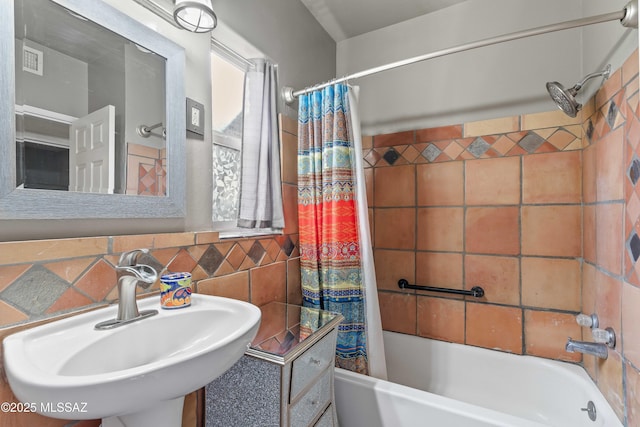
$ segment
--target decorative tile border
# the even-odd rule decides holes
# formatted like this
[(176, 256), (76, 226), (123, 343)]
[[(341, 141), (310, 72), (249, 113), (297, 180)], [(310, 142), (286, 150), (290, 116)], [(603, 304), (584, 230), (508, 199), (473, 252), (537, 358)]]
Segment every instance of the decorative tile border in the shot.
[[(72, 246), (91, 249), (60, 254), (57, 258), (52, 251), (45, 259), (28, 259), (28, 254), (36, 247), (48, 247), (47, 243), (60, 245), (61, 241), (15, 242), (0, 243), (0, 254), (17, 254), (7, 263), (0, 260), (0, 283), (0, 327), (51, 316), (89, 306), (114, 302), (118, 298), (116, 286), (117, 280), (115, 268), (121, 252), (137, 247), (150, 248), (150, 255), (143, 261), (160, 271), (187, 271), (191, 273), (196, 290), (198, 281), (283, 262), (299, 257), (298, 235), (282, 235), (248, 239), (219, 241), (216, 233), (207, 232), (203, 233), (177, 233), (157, 235), (119, 236), (79, 239), (68, 239), (67, 243)], [(106, 242), (101, 253), (95, 253), (95, 242)], [(144, 293), (157, 291), (160, 287), (158, 282)], [(16, 262), (21, 254), (25, 255), (25, 262)]]
[[(418, 164), (514, 156), (538, 153), (578, 150), (583, 148), (583, 127), (570, 121), (563, 125), (541, 129), (523, 130), (519, 128), (511, 132), (462, 137), (467, 125), (452, 126), (391, 134), (373, 136), (374, 143), (372, 148), (363, 149), (363, 156), (366, 167), (377, 167), (408, 164)], [(488, 129), (492, 126), (496, 126), (500, 129), (505, 129), (505, 123), (521, 123), (520, 115), (510, 118), (473, 123), (474, 132), (479, 129)], [(456, 135), (461, 136), (447, 139), (434, 139), (443, 136)], [(557, 116), (555, 111), (539, 115)], [(404, 143), (391, 145), (391, 143), (400, 141)]]

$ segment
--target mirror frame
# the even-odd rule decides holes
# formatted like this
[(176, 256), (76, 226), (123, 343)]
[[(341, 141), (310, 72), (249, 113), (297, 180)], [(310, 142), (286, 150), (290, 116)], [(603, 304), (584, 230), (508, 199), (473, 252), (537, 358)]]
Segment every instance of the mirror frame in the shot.
[(186, 216), (186, 129), (184, 76), (185, 62), (184, 48), (109, 5), (99, 0), (50, 0), (166, 58), (165, 80), (167, 175), (167, 196), (141, 196), (137, 195), (80, 193), (54, 190), (16, 189), (16, 147), (15, 98), (14, 1), (0, 0), (0, 55), (4, 59), (0, 65), (0, 219), (69, 219), (92, 218), (180, 218)]

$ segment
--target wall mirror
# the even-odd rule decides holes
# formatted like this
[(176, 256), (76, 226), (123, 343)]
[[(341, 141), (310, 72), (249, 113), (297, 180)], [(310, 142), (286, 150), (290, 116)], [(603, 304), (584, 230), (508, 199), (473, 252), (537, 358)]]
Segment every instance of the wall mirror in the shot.
[(0, 2), (0, 51), (3, 57), (0, 81), (0, 218), (164, 218), (184, 216), (185, 184), (184, 49), (170, 40), (101, 1), (71, 0), (16, 0), (12, 2)]

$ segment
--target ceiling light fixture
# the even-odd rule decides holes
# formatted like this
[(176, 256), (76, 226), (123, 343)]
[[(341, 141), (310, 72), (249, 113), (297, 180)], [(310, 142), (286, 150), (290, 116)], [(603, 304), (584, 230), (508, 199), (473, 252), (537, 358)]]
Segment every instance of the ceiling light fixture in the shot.
[(175, 6), (173, 14), (175, 22), (181, 27), (189, 31), (199, 33), (211, 32), (217, 26), (217, 18), (213, 10), (211, 0), (175, 0)]

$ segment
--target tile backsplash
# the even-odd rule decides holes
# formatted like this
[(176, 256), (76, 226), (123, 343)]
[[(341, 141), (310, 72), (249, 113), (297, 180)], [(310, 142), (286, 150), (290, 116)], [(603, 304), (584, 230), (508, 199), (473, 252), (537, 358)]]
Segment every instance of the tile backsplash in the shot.
[[(62, 239), (4, 242), (0, 242), (0, 338), (43, 321), (116, 302), (118, 297), (115, 267), (122, 252), (143, 247), (150, 250), (150, 257), (144, 261), (160, 271), (186, 271), (192, 273), (192, 286), (197, 293), (221, 296), (247, 301), (260, 306), (272, 301), (301, 304), (297, 209), (297, 176), (295, 159), (297, 154), (297, 125), (295, 120), (281, 116), (280, 121), (284, 212), (286, 225), (283, 234), (237, 239), (220, 239), (218, 233), (209, 231), (158, 234), (106, 236)], [(0, 414), (0, 424), (18, 427), (37, 425), (41, 427), (91, 427), (100, 425), (96, 420), (77, 422), (48, 418), (32, 413)], [(4, 377), (0, 362), (0, 397), (3, 402), (16, 401)], [(194, 425), (195, 410), (184, 409), (184, 425)], [(137, 289), (140, 294), (159, 292), (159, 280), (148, 290)], [(194, 397), (189, 395), (184, 408), (191, 407)]]
[[(582, 363), (625, 425), (640, 424), (640, 293), (640, 113), (638, 106), (638, 53), (637, 49), (619, 70), (615, 71), (575, 119), (556, 111), (380, 135), (365, 139), (364, 156), (381, 312), (383, 329), (515, 353)], [(575, 315), (580, 312), (599, 314), (602, 327), (613, 326), (620, 339), (606, 361), (563, 350), (568, 336), (592, 342), (590, 331), (577, 325)], [(467, 289), (480, 284), (486, 291), (481, 299), (398, 289), (397, 281), (402, 277), (417, 285)]]

